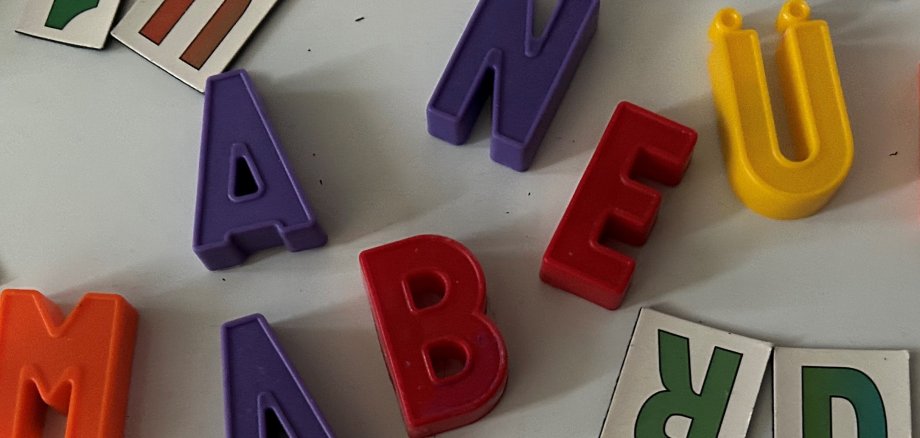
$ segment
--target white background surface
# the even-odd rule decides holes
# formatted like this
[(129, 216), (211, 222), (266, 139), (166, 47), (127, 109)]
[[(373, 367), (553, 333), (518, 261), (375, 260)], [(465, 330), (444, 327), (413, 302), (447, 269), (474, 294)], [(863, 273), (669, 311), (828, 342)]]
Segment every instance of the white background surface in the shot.
[[(920, 195), (918, 191), (917, 64), (920, 59), (920, 1), (848, 0), (814, 2), (814, 16), (829, 20), (856, 141), (856, 158), (850, 177), (831, 204), (813, 218), (791, 222), (770, 221), (747, 210), (733, 195), (725, 177), (706, 67), (709, 22), (725, 1), (624, 0), (603, 2), (599, 29), (530, 172), (518, 174), (488, 160), (488, 111), (467, 146), (454, 148), (426, 134), (425, 105), (476, 3), (472, 0), (284, 0), (233, 65), (250, 70), (306, 193), (331, 238), (328, 247), (294, 254), (278, 250), (261, 253), (241, 268), (209, 273), (190, 250), (203, 97), (113, 40), (100, 52), (69, 47), (13, 33), (25, 0), (0, 1), (0, 285), (40, 289), (69, 310), (87, 290), (123, 293), (141, 314), (127, 426), (127, 437), (215, 437), (224, 434), (219, 329), (222, 322), (253, 312), (264, 312), (339, 437), (399, 437), (405, 432), (378, 344), (356, 257), (361, 250), (420, 233), (440, 233), (460, 240), (476, 254), (486, 273), (491, 314), (505, 336), (511, 361), (507, 393), (494, 411), (478, 423), (443, 435), (453, 437), (595, 437), (599, 431), (639, 307), (646, 306), (786, 346), (920, 349)], [(699, 130), (695, 157), (681, 186), (665, 190), (660, 219), (649, 243), (638, 252), (638, 270), (623, 309), (611, 312), (542, 284), (537, 276), (541, 255), (617, 102), (625, 98)], [(782, 1), (738, 0), (732, 3), (764, 34), (768, 71), (774, 77), (772, 23)], [(770, 379), (766, 379), (749, 436), (771, 436)], [(540, 1), (544, 21), (555, 1)], [(916, 396), (920, 378), (914, 366)]]

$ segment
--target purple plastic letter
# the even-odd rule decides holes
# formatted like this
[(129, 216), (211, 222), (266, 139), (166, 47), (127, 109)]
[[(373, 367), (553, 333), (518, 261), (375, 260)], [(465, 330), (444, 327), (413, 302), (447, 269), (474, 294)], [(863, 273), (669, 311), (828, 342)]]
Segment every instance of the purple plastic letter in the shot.
[(463, 144), (468, 140), (478, 115), (489, 95), (493, 95), (493, 108), (491, 157), (494, 161), (520, 171), (528, 169), (583, 55), (596, 30), (600, 0), (560, 0), (542, 36), (533, 37), (534, 0), (481, 0), (478, 5), (429, 103), (427, 114), (429, 134), (454, 144)]
[(211, 76), (206, 85), (193, 249), (209, 270), (229, 268), (241, 264), (251, 253), (283, 244), (289, 251), (298, 251), (324, 245), (327, 239), (300, 189), (273, 131), (252, 82), (244, 69)]
[[(283, 431), (289, 438), (332, 438), (333, 434), (276, 339), (270, 326), (262, 315), (254, 314), (224, 324), (222, 328), (226, 426), (227, 438), (275, 438)], [(268, 417), (271, 413), (278, 421), (274, 425)]]

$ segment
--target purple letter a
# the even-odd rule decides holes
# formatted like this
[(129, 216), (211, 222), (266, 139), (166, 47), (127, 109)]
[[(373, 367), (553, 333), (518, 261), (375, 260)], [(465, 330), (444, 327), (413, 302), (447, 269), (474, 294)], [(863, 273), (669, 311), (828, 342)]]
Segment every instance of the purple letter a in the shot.
[(273, 438), (285, 435), (290, 438), (330, 438), (334, 436), (280, 346), (265, 318), (258, 313), (224, 324), (222, 328), (226, 427), (227, 438)]

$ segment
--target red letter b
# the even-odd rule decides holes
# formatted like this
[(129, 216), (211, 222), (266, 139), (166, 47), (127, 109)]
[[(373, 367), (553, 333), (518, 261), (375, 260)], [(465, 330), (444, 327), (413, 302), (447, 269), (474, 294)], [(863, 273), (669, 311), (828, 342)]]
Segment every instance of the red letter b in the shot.
[(359, 255), (383, 353), (397, 394), (409, 435), (413, 437), (429, 436), (471, 423), (486, 415), (497, 403), (503, 392), (507, 378), (507, 354), (500, 332), (485, 315), (485, 282), (480, 266), (471, 253), (458, 242), (444, 237), (425, 235), (407, 239), (365, 251)]

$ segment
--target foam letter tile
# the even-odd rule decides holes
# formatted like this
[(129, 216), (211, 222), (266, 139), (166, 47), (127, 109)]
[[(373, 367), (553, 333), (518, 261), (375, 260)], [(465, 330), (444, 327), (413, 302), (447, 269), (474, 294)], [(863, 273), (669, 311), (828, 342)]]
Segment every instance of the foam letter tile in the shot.
[(281, 347), (266, 319), (261, 314), (254, 314), (224, 324), (222, 328), (226, 424), (227, 438), (270, 438), (283, 435), (292, 438), (329, 438), (333, 436), (314, 401), (310, 396), (295, 369)]
[(414, 438), (429, 436), (469, 424), (486, 415), (498, 402), (503, 393), (507, 378), (507, 354), (502, 336), (496, 326), (484, 314), (486, 301), (484, 277), (480, 266), (472, 254), (458, 242), (442, 236), (421, 235), (361, 252), (360, 260), (382, 351), (395, 389), (409, 435)]
[(660, 192), (635, 180), (640, 177), (674, 186), (680, 182), (688, 165), (697, 137), (695, 131), (627, 102), (622, 102), (616, 109), (606, 130), (545, 253), (540, 272), (541, 278), (549, 284), (582, 297), (608, 309), (614, 309), (620, 306), (635, 268), (635, 261), (607, 245), (613, 240), (637, 246), (644, 245), (656, 220), (661, 200)]
[(427, 112), (429, 134), (453, 144), (463, 144), (468, 140), (479, 113), (489, 96), (493, 95), (493, 108), (491, 157), (494, 161), (519, 171), (528, 170), (539, 147), (597, 27), (600, 0), (560, 0), (542, 36), (533, 37), (534, 2), (526, 0), (481, 0), (457, 46), (431, 98)]
[(714, 100), (721, 121), (724, 153), (728, 176), (736, 195), (752, 210), (767, 217), (779, 219), (797, 219), (813, 215), (826, 204), (846, 179), (853, 161), (853, 139), (828, 26), (824, 21), (810, 20), (810, 8), (804, 0), (790, 0), (783, 6), (776, 23), (777, 30), (782, 33), (777, 58), (789, 122), (795, 145), (794, 157), (785, 156), (779, 146), (757, 31), (742, 29), (742, 17), (735, 9), (724, 9), (717, 14), (709, 32), (713, 47), (709, 61)]
[(864, 438), (911, 438), (911, 417), (909, 353), (905, 351), (834, 350), (777, 348), (774, 353), (774, 436), (778, 438), (826, 438), (842, 436)]
[(121, 296), (112, 294), (87, 293), (66, 320), (59, 308), (37, 291), (8, 289), (0, 293), (0, 437), (42, 438), (46, 404), (67, 417), (65, 438), (116, 438), (123, 437), (138, 316), (135, 309)]
[(107, 38), (120, 2), (119, 0), (28, 0), (22, 17), (16, 31), (23, 34), (82, 47), (100, 49), (104, 47)]
[(641, 309), (600, 438), (684, 436), (689, 437), (745, 437), (772, 348), (771, 344), (689, 322), (649, 309)]
[(223, 72), (278, 0), (139, 0), (128, 12), (111, 33), (114, 37), (145, 58), (195, 89), (203, 92), (208, 77)]
[(224, 269), (241, 264), (251, 253), (283, 244), (289, 251), (298, 251), (325, 245), (326, 237), (300, 189), (273, 131), (254, 87), (245, 71), (237, 70), (209, 78), (206, 91), (193, 248), (208, 270)]

